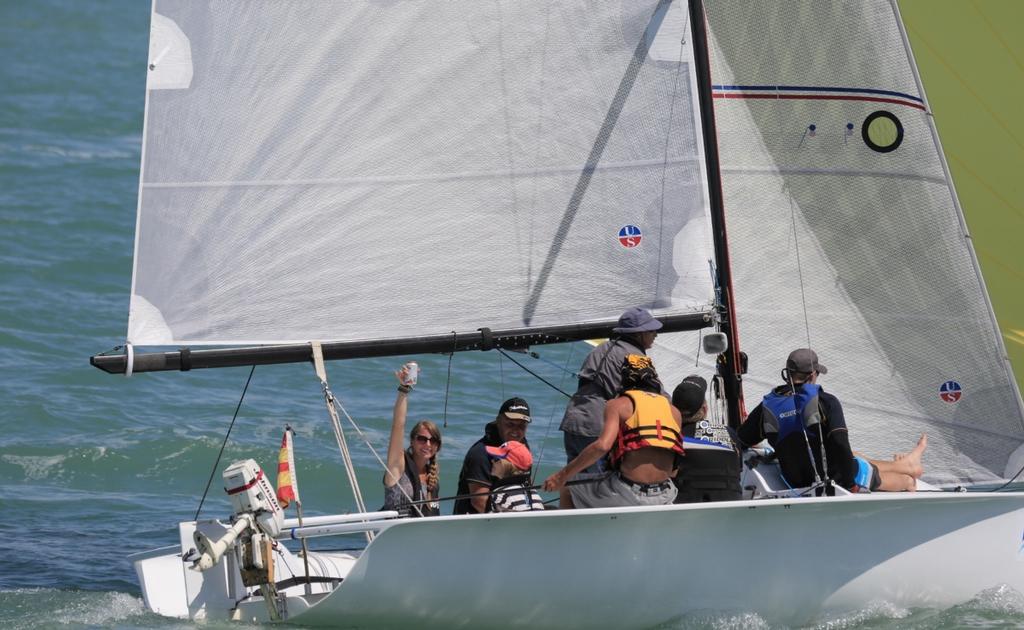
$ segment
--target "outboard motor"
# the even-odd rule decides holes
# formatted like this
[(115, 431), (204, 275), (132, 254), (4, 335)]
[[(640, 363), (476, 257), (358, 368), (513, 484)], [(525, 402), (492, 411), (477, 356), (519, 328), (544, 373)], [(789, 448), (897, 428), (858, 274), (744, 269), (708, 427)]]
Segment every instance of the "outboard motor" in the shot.
[(272, 537), (279, 535), (283, 525), (283, 511), (279, 504), (272, 484), (258, 464), (252, 458), (232, 464), (224, 471), (223, 476), (226, 491), (229, 496), (235, 515), (252, 514), (263, 533)]
[(241, 558), (244, 578), (246, 567), (252, 567), (266, 570), (268, 553), (264, 550), (281, 531), (283, 524), (283, 512), (278, 502), (272, 485), (258, 464), (252, 458), (232, 464), (223, 472), (225, 490), (229, 495), (234, 512), (231, 528), (215, 541), (198, 531), (193, 534), (199, 556), (194, 558), (191, 566), (193, 570), (204, 571), (216, 565), (240, 535), (245, 546), (253, 551), (245, 557)]
[(217, 565), (229, 549), (235, 548), (242, 581), (245, 586), (258, 586), (266, 602), (272, 620), (280, 620), (282, 615), (278, 605), (279, 597), (275, 586), (273, 552), (276, 544), (274, 540), (283, 527), (283, 512), (277, 500), (273, 486), (260, 467), (253, 459), (233, 463), (223, 473), (223, 480), (234, 511), (231, 528), (215, 541), (196, 529), (193, 535), (197, 551), (184, 559), (192, 561), (191, 570), (204, 571)]

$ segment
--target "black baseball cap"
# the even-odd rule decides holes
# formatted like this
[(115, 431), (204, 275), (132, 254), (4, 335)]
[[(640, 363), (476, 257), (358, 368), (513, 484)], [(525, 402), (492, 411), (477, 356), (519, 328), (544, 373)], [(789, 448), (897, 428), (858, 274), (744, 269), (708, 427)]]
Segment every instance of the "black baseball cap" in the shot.
[(682, 380), (675, 388), (672, 395), (672, 404), (684, 414), (691, 415), (699, 410), (704, 403), (708, 385), (705, 379), (697, 375), (689, 375)]
[(516, 396), (505, 401), (500, 408), (498, 414), (503, 415), (511, 419), (520, 420), (524, 420), (531, 423), (530, 411), (529, 404), (523, 399)]

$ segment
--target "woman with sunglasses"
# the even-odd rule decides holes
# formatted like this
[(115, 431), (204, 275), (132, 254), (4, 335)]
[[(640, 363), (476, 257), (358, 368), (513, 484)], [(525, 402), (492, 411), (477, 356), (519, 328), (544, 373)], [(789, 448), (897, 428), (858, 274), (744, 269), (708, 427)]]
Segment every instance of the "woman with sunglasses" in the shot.
[(405, 364), (395, 375), (399, 382), (397, 395), (395, 403), (387, 457), (387, 470), (384, 477), (385, 499), (383, 510), (397, 510), (403, 516), (439, 516), (439, 471), (437, 455), (441, 447), (441, 434), (436, 424), (428, 420), (422, 420), (416, 423), (411, 430), (409, 447), (403, 450), (402, 444), (407, 412), (408, 396), (416, 382), (416, 364)]

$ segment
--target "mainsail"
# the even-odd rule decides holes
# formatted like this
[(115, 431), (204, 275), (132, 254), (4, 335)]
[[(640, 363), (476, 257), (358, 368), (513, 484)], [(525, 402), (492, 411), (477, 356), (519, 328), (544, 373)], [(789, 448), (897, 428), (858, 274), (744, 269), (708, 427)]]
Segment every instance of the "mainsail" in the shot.
[(707, 261), (713, 257), (697, 98), (685, 29), (686, 7), (661, 0), (614, 3), (571, 2), (543, 3), (454, 1), (441, 3), (313, 2), (200, 3), (156, 0), (128, 338), (135, 345), (304, 343), (308, 341), (386, 339), (467, 331), (562, 325), (577, 322), (612, 321), (628, 306), (647, 305), (660, 315), (711, 313), (715, 293)]
[(778, 382), (787, 353), (796, 347), (813, 346), (830, 371), (821, 384), (842, 399), (854, 448), (879, 458), (913, 445), (923, 431), (930, 436), (925, 479), (942, 485), (993, 481), (1013, 476), (1024, 462), (1014, 454), (1024, 441), (1024, 413), (987, 295), (894, 2), (752, 2), (707, 1), (715, 111), (741, 348), (749, 354), (750, 371), (744, 383), (749, 407)]

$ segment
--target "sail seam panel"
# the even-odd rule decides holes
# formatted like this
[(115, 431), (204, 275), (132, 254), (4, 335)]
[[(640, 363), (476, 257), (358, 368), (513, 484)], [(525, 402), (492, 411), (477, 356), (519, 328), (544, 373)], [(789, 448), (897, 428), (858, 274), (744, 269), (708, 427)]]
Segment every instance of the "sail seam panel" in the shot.
[[(407, 176), (373, 176), (349, 178), (327, 178), (284, 180), (279, 179), (255, 181), (235, 180), (167, 182), (143, 182), (145, 188), (202, 188), (243, 186), (258, 187), (262, 186), (353, 185), (382, 183), (387, 184), (408, 184), (425, 182), (456, 181), (512, 177), (520, 178), (571, 173), (579, 173), (582, 169), (578, 166), (529, 169), (520, 169), (509, 171), (489, 171)], [(604, 163), (597, 167), (582, 167), (589, 172), (615, 171), (648, 168), (662, 168), (666, 165), (685, 165), (699, 163), (698, 157), (679, 157), (666, 160), (660, 159), (642, 160), (610, 164)]]
[(906, 93), (895, 91), (870, 88), (828, 86), (765, 85), (764, 85), (714, 85), (712, 89), (721, 91), (730, 90), (757, 91), (763, 90), (782, 91), (834, 92), (853, 93), (863, 93), (885, 95), (909, 99), (924, 104), (923, 99)]
[(848, 177), (873, 177), (925, 182), (944, 185), (946, 180), (937, 177), (913, 174), (875, 171), (841, 170), (778, 167), (774, 168), (762, 167), (723, 167), (722, 171), (731, 175), (742, 174), (777, 174), (784, 175), (788, 174), (817, 175)]

